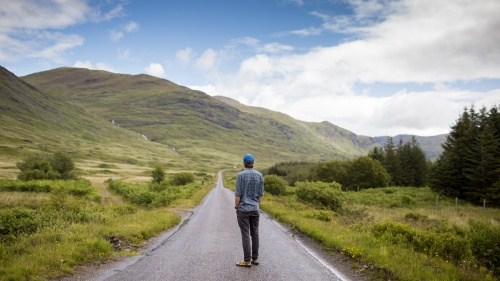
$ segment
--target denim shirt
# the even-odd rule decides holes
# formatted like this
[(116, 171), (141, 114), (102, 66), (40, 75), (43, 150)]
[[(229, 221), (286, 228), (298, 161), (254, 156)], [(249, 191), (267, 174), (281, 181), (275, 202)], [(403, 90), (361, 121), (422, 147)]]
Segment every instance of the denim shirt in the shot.
[(240, 196), (240, 202), (238, 208), (239, 211), (246, 212), (255, 211), (259, 210), (259, 204), (258, 197), (264, 196), (264, 181), (263, 177), (261, 173), (250, 168), (244, 168), (246, 169), (238, 173), (236, 183), (236, 189), (235, 196)]

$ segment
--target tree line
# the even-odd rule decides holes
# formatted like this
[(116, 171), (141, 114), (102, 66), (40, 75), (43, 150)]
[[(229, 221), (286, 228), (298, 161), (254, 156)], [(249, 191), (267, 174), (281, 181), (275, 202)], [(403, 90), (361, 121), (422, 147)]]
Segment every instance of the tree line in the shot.
[(500, 206), (500, 106), (495, 106), (490, 109), (483, 107), (477, 111), (472, 105), (470, 108), (465, 108), (463, 112), (451, 127), (451, 131), (443, 145), (444, 151), (436, 161), (433, 170), (431, 184), (431, 188), (438, 192), (469, 201), (476, 204), (481, 204), (485, 199), (489, 205)]
[(407, 143), (400, 140), (396, 145), (390, 136), (382, 147), (375, 147), (365, 156), (345, 161), (335, 160), (319, 163), (287, 162), (276, 164), (263, 173), (278, 175), (287, 181), (292, 187), (296, 181), (311, 181), (336, 182), (342, 185), (343, 190), (355, 190), (389, 186), (411, 186), (416, 187), (429, 186), (435, 191), (441, 194), (465, 200), (475, 204), (482, 204), (486, 199), (488, 206), (500, 206), (500, 106), (495, 106), (490, 109), (484, 107), (477, 111), (473, 106), (465, 108), (463, 112), (451, 127), (451, 131), (442, 147), (444, 151), (435, 162), (427, 160), (423, 151), (414, 136)]

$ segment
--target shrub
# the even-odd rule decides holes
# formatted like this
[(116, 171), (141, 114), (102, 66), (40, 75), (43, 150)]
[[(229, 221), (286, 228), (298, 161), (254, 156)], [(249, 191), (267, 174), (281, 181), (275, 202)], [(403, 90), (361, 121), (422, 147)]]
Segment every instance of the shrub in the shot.
[(155, 192), (160, 192), (166, 190), (170, 185), (170, 183), (164, 181), (160, 183), (154, 182), (152, 182), (149, 186), (149, 190)]
[(182, 172), (183, 173), (179, 173), (175, 174), (171, 180), (171, 182), (173, 185), (180, 186), (186, 185), (194, 182), (194, 176), (192, 173)]
[(21, 172), (18, 176), (18, 179), (26, 181), (30, 180), (49, 179), (73, 179), (77, 178), (73, 171), (75, 167), (73, 160), (67, 155), (61, 152), (58, 152), (53, 155), (31, 154), (15, 165), (19, 168)]
[(412, 206), (416, 204), (416, 200), (415, 198), (408, 195), (403, 195), (402, 198), (402, 202), (403, 206)]
[(330, 183), (318, 182), (304, 182), (296, 182), (296, 194), (299, 200), (319, 206), (325, 207), (331, 210), (336, 211), (340, 210), (344, 201), (344, 197), (341, 189), (341, 185), (335, 182)]
[(282, 179), (282, 178), (276, 175), (268, 175), (264, 177), (265, 189), (265, 191), (268, 192), (273, 195), (285, 195), (286, 193), (286, 185), (287, 185), (286, 181)]
[(61, 152), (58, 152), (48, 159), (52, 168), (59, 176), (58, 178), (63, 179), (72, 179), (76, 178), (76, 177), (73, 172), (75, 168), (75, 164), (70, 156), (66, 154)]
[(301, 212), (302, 215), (307, 218), (311, 218), (316, 219), (322, 221), (331, 221), (333, 217), (332, 212), (328, 210), (307, 210), (309, 211), (305, 211)]
[(432, 231), (420, 231), (416, 230), (410, 225), (392, 222), (385, 222), (381, 223), (375, 223), (372, 228), (372, 232), (375, 237), (383, 238), (384, 239), (391, 243), (397, 243), (409, 245), (416, 251), (428, 254), (430, 256), (438, 256), (450, 261), (457, 265), (466, 260), (470, 260), (472, 253), (471, 255), (470, 243), (468, 238), (452, 231), (449, 231), (440, 233)]
[(152, 181), (153, 183), (157, 183), (159, 184), (165, 180), (165, 174), (163, 166), (158, 164), (158, 165), (155, 166), (152, 172)]
[[(37, 211), (23, 207), (15, 207), (17, 208), (8, 209), (0, 212), (0, 226), (2, 227), (1, 231), (3, 240), (7, 237), (11, 236), (15, 237), (23, 233), (26, 234), (30, 234), (34, 232), (38, 229), (38, 215)], [(6, 235), (4, 239), (3, 235)]]
[(405, 217), (406, 220), (421, 221), (427, 221), (429, 220), (428, 216), (413, 212), (410, 212), (406, 214)]
[(482, 266), (484, 266), (494, 271), (495, 275), (500, 273), (500, 226), (490, 225), (484, 222), (472, 220), (469, 222), (470, 230), (468, 235), (471, 241), (471, 249), (473, 254)]

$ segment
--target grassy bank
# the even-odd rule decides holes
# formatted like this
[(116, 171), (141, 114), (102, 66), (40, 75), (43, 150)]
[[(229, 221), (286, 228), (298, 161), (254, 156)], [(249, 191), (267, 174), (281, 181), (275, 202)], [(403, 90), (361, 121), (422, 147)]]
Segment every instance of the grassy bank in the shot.
[[(349, 257), (352, 261), (352, 266), (361, 270), (370, 272), (375, 280), (498, 280), (498, 264), (500, 237), (500, 210), (488, 208), (484, 209), (458, 201), (456, 205), (454, 199), (438, 197), (438, 203), (436, 208), (436, 194), (428, 188), (400, 188), (394, 187), (370, 190), (343, 192), (344, 203), (342, 209), (335, 212), (319, 206), (301, 202), (295, 195), (295, 188), (288, 186), (286, 196), (274, 196), (266, 192), (261, 208), (280, 222), (287, 224), (320, 242), (327, 251), (340, 253)], [(225, 173), (225, 187), (234, 187), (235, 173)]]
[[(180, 208), (197, 206), (214, 185), (210, 182), (203, 185), (193, 183), (188, 187), (176, 187), (176, 194), (168, 203), (149, 206), (128, 202), (122, 204), (112, 201), (104, 201), (88, 180), (62, 181), (38, 181), (22, 182), (14, 180), (0, 180), (0, 280), (46, 280), (73, 273), (78, 265), (103, 262), (114, 259), (120, 256), (137, 254), (144, 241), (179, 223), (181, 218), (175, 211)], [(145, 191), (149, 189), (148, 184), (130, 183), (121, 183), (126, 187)]]

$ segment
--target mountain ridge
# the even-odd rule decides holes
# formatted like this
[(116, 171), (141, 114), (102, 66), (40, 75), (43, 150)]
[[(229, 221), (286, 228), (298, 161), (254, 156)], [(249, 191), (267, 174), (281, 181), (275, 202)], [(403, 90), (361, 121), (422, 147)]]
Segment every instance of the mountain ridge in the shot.
[[(189, 162), (191, 167), (198, 165), (203, 166), (205, 170), (215, 167), (220, 168), (239, 165), (240, 155), (249, 152), (253, 153), (261, 165), (266, 166), (285, 161), (326, 161), (336, 159), (348, 159), (364, 155), (373, 147), (381, 144), (380, 137), (375, 138), (357, 135), (352, 132), (326, 121), (317, 123), (297, 120), (285, 114), (262, 108), (247, 106), (227, 97), (212, 97), (200, 91), (193, 90), (164, 79), (142, 74), (138, 75), (118, 74), (104, 71), (65, 67), (31, 74), (23, 77), (16, 77), (12, 74), (2, 74), (3, 89), (14, 88), (35, 97), (36, 103), (60, 104), (59, 111), (67, 113), (60, 120), (71, 123), (72, 118), (90, 118), (94, 127), (115, 127), (140, 135), (170, 151), (164, 158), (157, 156), (155, 161), (166, 162), (172, 157), (184, 165)], [(46, 119), (61, 115), (57, 111), (53, 114), (42, 105), (38, 104), (36, 114)], [(2, 118), (6, 118), (9, 104), (2, 101)], [(24, 125), (17, 123), (7, 129), (23, 130)], [(17, 114), (19, 118), (29, 118), (30, 114), (26, 112)], [(71, 117), (68, 112), (79, 113), (79, 117)], [(51, 127), (50, 132), (57, 132), (57, 127)], [(32, 104), (27, 99), (23, 103)]]

